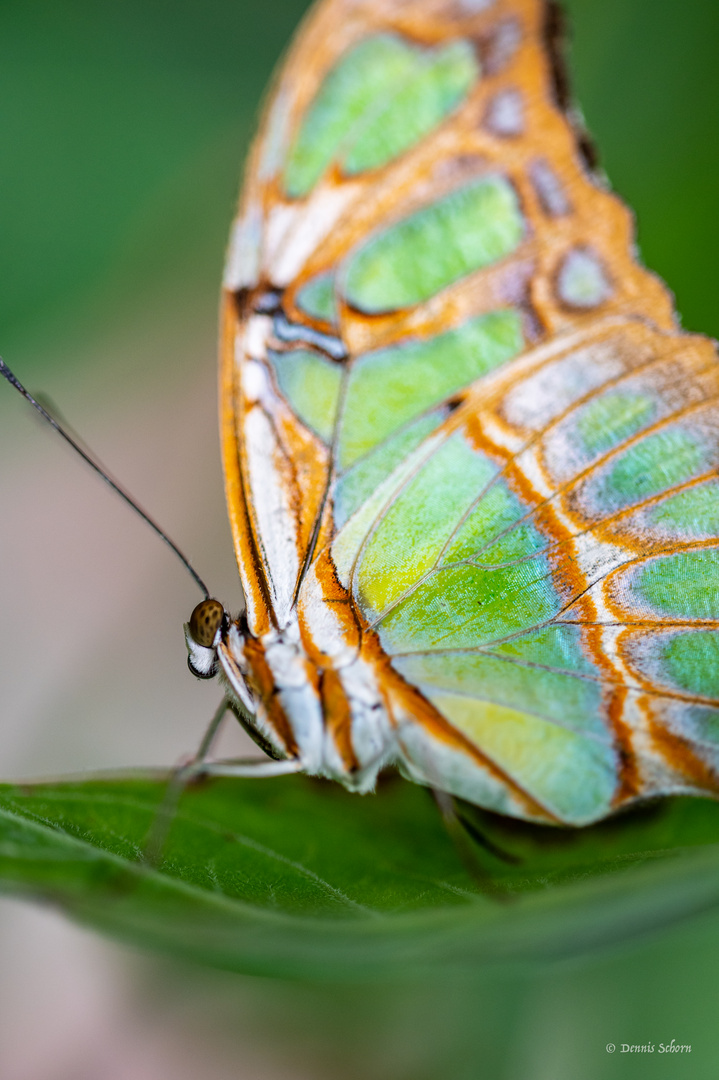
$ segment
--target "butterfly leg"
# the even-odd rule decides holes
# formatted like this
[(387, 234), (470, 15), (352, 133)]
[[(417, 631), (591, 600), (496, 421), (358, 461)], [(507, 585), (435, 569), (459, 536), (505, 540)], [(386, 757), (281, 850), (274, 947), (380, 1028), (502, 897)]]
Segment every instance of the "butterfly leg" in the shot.
[(523, 860), (518, 856), (501, 847), (492, 840), (468, 817), (457, 811), (455, 805), (455, 810), (458, 822), (476, 844), (483, 848), (496, 858), (509, 865), (520, 865)]
[(143, 861), (153, 867), (158, 864), (165, 844), (171, 823), (181, 796), (185, 788), (198, 773), (211, 749), (231, 703), (225, 696), (215, 712), (206, 730), (195, 754), (187, 761), (174, 770), (167, 785), (163, 800), (151, 825), (144, 848)]
[[(510, 902), (513, 898), (493, 877), (478, 857), (477, 846), (482, 847), (494, 854), (498, 854), (494, 846), (476, 829), (472, 827), (458, 811), (455, 798), (439, 788), (431, 787), (430, 791), (439, 810), (448, 834), (460, 858), (481, 892), (493, 900), (503, 903)], [(510, 856), (507, 861), (519, 861)]]
[(304, 763), (298, 758), (283, 760), (239, 759), (220, 760), (198, 764), (194, 772), (193, 776), (214, 776), (256, 778), (266, 778), (300, 772), (304, 770)]
[(207, 758), (218, 734), (222, 721), (232, 706), (229, 698), (224, 698), (213, 716), (194, 756), (175, 770), (168, 783), (164, 798), (150, 829), (144, 851), (144, 861), (151, 866), (156, 866), (160, 859), (174, 815), (183, 792), (189, 784), (198, 779), (208, 776), (255, 778), (267, 778), (303, 771), (304, 764), (300, 759), (278, 760), (250, 758), (224, 759), (208, 762)]

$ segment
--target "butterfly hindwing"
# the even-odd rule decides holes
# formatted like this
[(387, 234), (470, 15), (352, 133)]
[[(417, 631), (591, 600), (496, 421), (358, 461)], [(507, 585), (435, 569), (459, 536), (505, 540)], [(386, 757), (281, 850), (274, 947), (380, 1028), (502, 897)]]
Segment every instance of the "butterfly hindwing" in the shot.
[(668, 291), (635, 260), (631, 214), (590, 170), (583, 142), (563, 111), (561, 79), (551, 50), (552, 8), (537, 0), (327, 0), (312, 11), (277, 80), (252, 156), (228, 259), (223, 354), (223, 431), (228, 501), (253, 638), (297, 623), (329, 729), (346, 762), (354, 752), (346, 729), (363, 694), (343, 683), (351, 707), (343, 712), (331, 675), (356, 654), (372, 672), (407, 774), (499, 811), (580, 825), (646, 794), (717, 790), (719, 711), (719, 549), (717, 364), (712, 343), (678, 331)]

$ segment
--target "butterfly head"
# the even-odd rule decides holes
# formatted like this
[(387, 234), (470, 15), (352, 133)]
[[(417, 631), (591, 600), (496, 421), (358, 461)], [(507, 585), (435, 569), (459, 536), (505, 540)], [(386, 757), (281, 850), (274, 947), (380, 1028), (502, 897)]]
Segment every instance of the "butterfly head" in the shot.
[(228, 620), (223, 606), (218, 600), (207, 597), (195, 607), (185, 628), (185, 635), (188, 652), (188, 665), (191, 671), (196, 677), (205, 679), (214, 677), (218, 670), (217, 647), (223, 628)]

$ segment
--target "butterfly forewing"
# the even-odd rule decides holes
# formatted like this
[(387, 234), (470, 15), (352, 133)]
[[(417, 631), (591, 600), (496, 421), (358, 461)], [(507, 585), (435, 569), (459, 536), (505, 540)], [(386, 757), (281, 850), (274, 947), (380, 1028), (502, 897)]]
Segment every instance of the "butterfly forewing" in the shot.
[(674, 791), (715, 792), (719, 685), (719, 437), (716, 354), (710, 341), (678, 332), (668, 291), (634, 257), (632, 216), (588, 166), (585, 140), (563, 112), (563, 81), (553, 51), (555, 12), (539, 0), (326, 0), (311, 12), (278, 77), (253, 151), (228, 257), (222, 372), (224, 454), (229, 508), (248, 607), (250, 680), (270, 717), (272, 686), (261, 644), (284, 632), (298, 644), (308, 693), (320, 703), (325, 742), (348, 775), (372, 755), (368, 708), (385, 716), (405, 773), (504, 813), (576, 824), (596, 820), (635, 798)]

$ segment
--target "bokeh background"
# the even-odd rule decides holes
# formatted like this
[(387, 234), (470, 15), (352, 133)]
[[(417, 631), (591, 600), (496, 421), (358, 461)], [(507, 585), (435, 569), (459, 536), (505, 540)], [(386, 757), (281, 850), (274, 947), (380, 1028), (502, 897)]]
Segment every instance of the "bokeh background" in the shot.
[[(2, 353), (29, 387), (42, 393), (188, 552), (217, 595), (237, 607), (239, 594), (223, 500), (215, 412), (215, 333), (222, 256), (242, 163), (263, 89), (307, 4), (291, 0), (2, 0), (0, 9), (0, 342)], [(0, 903), (0, 1076), (5, 1080), (155, 1080), (334, 1077), (598, 1080), (613, 1076), (715, 1078), (719, 1052), (719, 914), (713, 913), (620, 951), (550, 967), (479, 972), (470, 985), (328, 988), (275, 983), (181, 967), (101, 940), (48, 910), (3, 899)], [(194, 747), (217, 702), (217, 689), (194, 681), (187, 673), (181, 626), (196, 601), (195, 589), (154, 537), (39, 424), (13, 393), (0, 388), (0, 778), (28, 777), (119, 766), (170, 764)], [(685, 327), (719, 336), (719, 215), (715, 210), (719, 163), (719, 7), (714, 0), (569, 0), (573, 83), (609, 178), (636, 210), (641, 255), (673, 288)], [(604, 1045), (671, 1041), (693, 1044), (691, 1057), (608, 1055)]]

